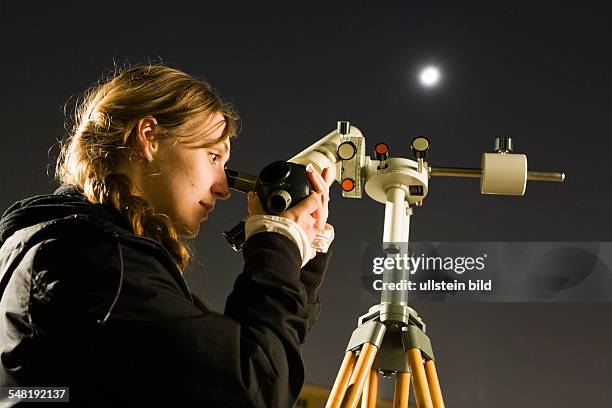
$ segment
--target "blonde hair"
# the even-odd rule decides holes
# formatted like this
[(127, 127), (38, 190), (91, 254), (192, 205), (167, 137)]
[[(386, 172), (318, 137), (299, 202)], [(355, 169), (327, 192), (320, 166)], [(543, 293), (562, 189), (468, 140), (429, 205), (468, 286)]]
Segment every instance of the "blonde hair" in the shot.
[(157, 120), (161, 137), (183, 141), (194, 135), (187, 134), (187, 121), (197, 115), (222, 113), (225, 120), (225, 130), (218, 139), (199, 146), (205, 147), (213, 145), (235, 136), (238, 116), (230, 105), (222, 101), (207, 82), (176, 69), (161, 65), (137, 65), (116, 72), (111, 78), (101, 81), (86, 91), (81, 102), (76, 104), (74, 123), (68, 137), (61, 145), (54, 176), (61, 183), (79, 186), (90, 203), (111, 205), (121, 213), (131, 226), (135, 234), (151, 238), (161, 243), (172, 256), (181, 273), (187, 265), (192, 253), (191, 247), (177, 235), (177, 224), (166, 215), (155, 211), (143, 198), (132, 194), (134, 187), (128, 175), (121, 171), (134, 154), (141, 154), (135, 135), (136, 123), (143, 118), (151, 115)]

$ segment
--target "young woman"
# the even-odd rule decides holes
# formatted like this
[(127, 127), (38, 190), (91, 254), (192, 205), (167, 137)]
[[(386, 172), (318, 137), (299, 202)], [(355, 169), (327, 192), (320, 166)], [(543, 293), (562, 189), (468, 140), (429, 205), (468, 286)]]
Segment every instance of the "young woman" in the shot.
[(328, 223), (328, 189), (334, 178), (333, 169), (326, 169), (320, 174), (309, 167), (307, 172), (314, 189), (308, 197), (279, 216), (265, 215), (257, 196), (249, 193), (243, 272), (237, 279), (222, 314), (212, 311), (188, 289), (182, 275), (191, 253), (184, 239), (197, 236), (201, 222), (209, 216), (219, 201), (230, 196), (224, 169), (236, 127), (237, 114), (214, 93), (208, 83), (180, 71), (160, 65), (130, 67), (89, 90), (79, 107), (74, 128), (62, 147), (55, 174), (61, 185), (53, 194), (39, 195), (16, 202), (0, 219), (0, 387), (68, 386), (70, 402), (81, 405), (115, 405), (125, 402), (222, 407), (290, 407), (296, 401), (305, 377), (300, 348), (319, 313), (318, 289), (329, 260), (333, 229)]

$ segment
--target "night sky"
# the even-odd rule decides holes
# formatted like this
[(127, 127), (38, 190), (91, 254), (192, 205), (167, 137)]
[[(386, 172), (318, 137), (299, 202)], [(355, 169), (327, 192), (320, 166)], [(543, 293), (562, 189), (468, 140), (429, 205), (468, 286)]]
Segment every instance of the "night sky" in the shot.
[[(292, 2), (240, 5), (236, 2), (95, 2), (11, 3), (0, 1), (3, 147), (0, 151), (0, 209), (4, 209), (18, 199), (55, 190), (53, 171), (58, 139), (64, 137), (64, 107), (70, 112), (76, 97), (101, 76), (126, 63), (161, 62), (208, 79), (224, 99), (234, 104), (241, 116), (241, 133), (232, 145), (231, 167), (256, 174), (266, 163), (291, 157), (335, 128), (337, 120), (347, 120), (362, 129), (370, 152), (378, 141), (389, 143), (392, 156), (410, 157), (410, 139), (422, 134), (431, 141), (431, 165), (478, 167), (482, 153), (492, 151), (495, 137), (513, 136), (516, 151), (527, 153), (530, 170), (566, 171), (566, 183), (529, 183), (524, 197), (484, 196), (476, 179), (433, 178), (424, 205), (414, 209), (410, 232), (413, 241), (612, 241), (611, 224), (612, 180), (609, 162), (612, 123), (610, 14), (592, 4), (574, 8), (520, 6), (510, 2), (476, 7), (445, 7), (436, 2), (337, 2), (325, 5)], [(414, 306), (428, 324), (447, 405), (458, 407), (567, 407), (609, 405), (612, 395), (611, 304), (594, 303), (421, 303)], [(331, 195), (329, 222), (335, 226), (334, 254), (321, 294), (323, 312), (304, 349), (308, 382), (331, 386), (357, 318), (371, 305), (360, 301), (359, 252), (364, 244), (382, 239), (384, 207), (366, 197), (360, 200), (343, 199), (336, 184)], [(235, 192), (229, 200), (221, 203), (193, 242), (198, 261), (188, 273), (190, 287), (220, 310), (243, 264), (240, 255), (232, 251), (219, 234), (245, 216), (246, 197)], [(416, 83), (418, 69), (426, 64), (438, 64), (444, 76), (438, 88), (425, 90)], [(393, 390), (388, 385), (380, 391), (389, 398)]]

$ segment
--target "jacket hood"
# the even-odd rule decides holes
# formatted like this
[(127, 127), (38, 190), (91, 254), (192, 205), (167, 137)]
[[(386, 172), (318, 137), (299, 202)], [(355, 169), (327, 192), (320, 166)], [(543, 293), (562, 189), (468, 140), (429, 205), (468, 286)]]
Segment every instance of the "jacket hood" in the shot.
[(61, 218), (76, 214), (84, 214), (96, 217), (118, 225), (131, 231), (131, 228), (127, 222), (115, 208), (109, 205), (97, 204), (91, 204), (76, 185), (62, 185), (51, 194), (37, 195), (19, 201), (10, 206), (4, 213), (0, 219), (0, 247), (15, 231), (43, 222)]

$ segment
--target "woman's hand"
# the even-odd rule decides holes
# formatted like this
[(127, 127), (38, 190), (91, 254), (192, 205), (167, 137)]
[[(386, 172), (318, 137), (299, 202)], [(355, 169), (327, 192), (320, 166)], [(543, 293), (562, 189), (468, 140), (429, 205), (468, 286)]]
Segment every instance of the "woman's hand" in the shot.
[[(316, 235), (314, 213), (320, 213), (322, 203), (321, 194), (312, 191), (309, 196), (300, 201), (298, 204), (277, 215), (279, 216), (287, 218), (297, 223), (304, 231), (310, 243), (313, 241)], [(252, 191), (248, 193), (248, 209), (249, 215), (260, 214), (268, 214), (264, 210), (260, 200), (256, 193)]]
[(328, 206), (329, 200), (329, 188), (334, 180), (334, 173), (330, 167), (325, 167), (320, 175), (311, 164), (307, 164), (306, 171), (310, 181), (315, 191), (321, 195), (321, 208), (313, 216), (315, 219), (315, 227), (318, 231), (324, 229), (326, 224), (329, 213)]
[[(332, 169), (326, 167), (320, 175), (309, 163), (306, 169), (307, 174), (313, 188), (309, 196), (300, 201), (301, 202), (278, 215), (290, 219), (298, 224), (303, 229), (311, 243), (314, 239), (316, 235), (316, 230), (321, 230), (325, 228), (328, 216), (329, 186), (334, 182), (334, 175)], [(248, 209), (249, 215), (258, 214), (266, 214), (259, 198), (255, 192), (249, 192), (248, 197)]]

